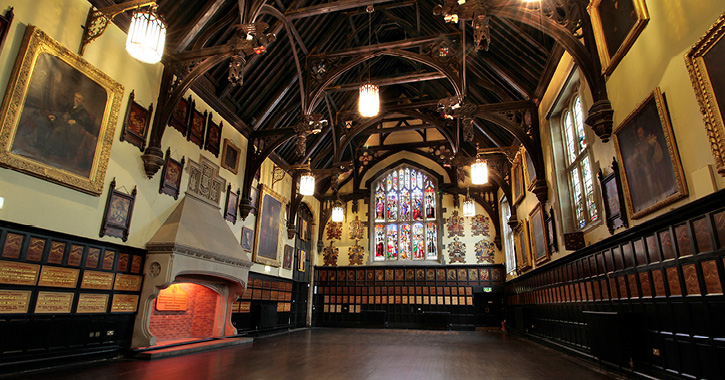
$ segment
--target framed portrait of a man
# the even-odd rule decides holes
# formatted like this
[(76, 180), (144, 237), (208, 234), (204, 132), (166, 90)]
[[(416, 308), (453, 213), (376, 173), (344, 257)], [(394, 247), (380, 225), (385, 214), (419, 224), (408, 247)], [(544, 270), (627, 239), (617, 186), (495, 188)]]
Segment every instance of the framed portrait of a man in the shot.
[(102, 193), (105, 176), (124, 89), (121, 85), (57, 42), (35, 26), (29, 25), (26, 30), (15, 65), (11, 74), (0, 114), (0, 165), (81, 191), (97, 196)]
[(265, 185), (261, 185), (261, 193), (259, 211), (256, 221), (257, 223), (253, 257), (253, 261), (261, 264), (275, 266), (280, 266), (279, 253), (283, 221), (283, 208), (284, 198)]
[(614, 130), (615, 150), (623, 169), (621, 173), (626, 202), (633, 220), (651, 213), (686, 196), (688, 191), (664, 97), (658, 87)]
[(631, 47), (648, 22), (649, 16), (645, 0), (593, 0), (589, 8), (601, 63), (604, 75), (610, 75)]

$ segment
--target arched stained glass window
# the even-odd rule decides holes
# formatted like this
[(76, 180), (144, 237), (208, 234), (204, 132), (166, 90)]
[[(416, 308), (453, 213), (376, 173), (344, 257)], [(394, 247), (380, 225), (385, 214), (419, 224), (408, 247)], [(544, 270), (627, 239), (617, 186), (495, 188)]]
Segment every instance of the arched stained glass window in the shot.
[(413, 167), (401, 165), (377, 178), (372, 184), (371, 197), (374, 203), (372, 209), (374, 218), (371, 222), (371, 240), (373, 247), (373, 261), (438, 260), (438, 221), (437, 182), (435, 178)]

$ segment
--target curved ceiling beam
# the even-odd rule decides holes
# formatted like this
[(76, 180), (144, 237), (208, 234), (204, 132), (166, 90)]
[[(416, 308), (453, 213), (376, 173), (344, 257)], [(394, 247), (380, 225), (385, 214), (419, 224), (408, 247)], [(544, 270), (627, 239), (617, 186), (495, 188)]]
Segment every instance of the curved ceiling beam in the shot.
[(390, 49), (392, 50), (377, 51), (355, 58), (336, 68), (329, 73), (324, 79), (310, 94), (305, 113), (310, 114), (317, 104), (322, 93), (332, 82), (354, 67), (366, 61), (379, 56), (391, 56), (408, 59), (423, 64), (432, 68), (445, 75), (448, 80), (452, 85), (457, 96), (462, 96), (461, 84), (459, 78), (450, 70), (440, 63), (427, 56), (398, 49)]
[(280, 20), (284, 25), (287, 32), (287, 35), (294, 58), (298, 76), (298, 80), (300, 91), (301, 107), (304, 111), (306, 108), (306, 100), (303, 76), (301, 66), (294, 40), (294, 34), (292, 30), (294, 28), (284, 14), (275, 8), (264, 3), (255, 14), (254, 20), (261, 14), (268, 14)]

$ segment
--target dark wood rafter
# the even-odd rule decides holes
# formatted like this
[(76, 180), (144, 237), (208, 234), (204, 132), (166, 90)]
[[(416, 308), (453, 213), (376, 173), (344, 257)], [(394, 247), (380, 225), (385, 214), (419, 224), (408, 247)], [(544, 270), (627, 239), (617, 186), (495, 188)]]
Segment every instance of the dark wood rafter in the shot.
[(317, 103), (323, 91), (335, 80), (343, 74), (356, 66), (374, 58), (381, 56), (392, 56), (406, 59), (426, 65), (433, 68), (446, 76), (456, 95), (460, 97), (462, 94), (460, 80), (457, 75), (448, 68), (439, 62), (427, 56), (398, 49), (391, 49), (383, 51), (375, 51), (353, 59), (337, 67), (326, 75), (320, 84), (309, 91), (306, 113), (310, 113)]
[(565, 49), (579, 66), (591, 89), (594, 102), (590, 108), (586, 122), (604, 142), (608, 141), (611, 134), (613, 119), (613, 110), (609, 101), (604, 77), (601, 72), (601, 66), (596, 46), (590, 18), (586, 9), (587, 1), (577, 0), (571, 0), (573, 10), (577, 12), (581, 23), (580, 27), (582, 32), (583, 44), (569, 29), (550, 18), (545, 16), (538, 10), (521, 7), (512, 7), (498, 4), (492, 5), (489, 9), (490, 14), (500, 17), (521, 22), (543, 32), (551, 37)]

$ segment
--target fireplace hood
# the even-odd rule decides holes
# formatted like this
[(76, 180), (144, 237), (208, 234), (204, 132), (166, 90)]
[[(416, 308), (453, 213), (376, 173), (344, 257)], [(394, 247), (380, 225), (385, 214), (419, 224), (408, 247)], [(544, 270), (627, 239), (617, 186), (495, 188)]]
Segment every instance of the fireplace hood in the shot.
[(199, 163), (189, 160), (189, 188), (174, 210), (146, 245), (148, 251), (144, 271), (144, 279), (138, 313), (136, 317), (132, 342), (132, 347), (146, 347), (156, 345), (156, 339), (149, 331), (149, 321), (154, 300), (161, 290), (176, 282), (194, 282), (205, 286), (220, 294), (220, 302), (214, 337), (229, 336), (237, 333), (231, 322), (232, 305), (243, 292), (246, 287), (249, 269), (252, 264), (246, 254), (241, 250), (239, 242), (220, 213), (219, 203), (226, 181), (218, 175), (219, 167), (202, 156)]

